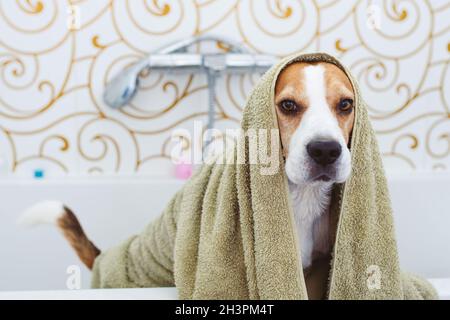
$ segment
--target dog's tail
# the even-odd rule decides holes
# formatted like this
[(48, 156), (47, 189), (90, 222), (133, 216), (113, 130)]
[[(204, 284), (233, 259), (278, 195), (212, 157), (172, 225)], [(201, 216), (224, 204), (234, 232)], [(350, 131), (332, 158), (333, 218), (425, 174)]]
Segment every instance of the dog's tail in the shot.
[(49, 224), (56, 225), (63, 235), (74, 249), (81, 260), (89, 269), (92, 269), (95, 259), (101, 252), (87, 237), (74, 213), (62, 203), (58, 201), (44, 201), (36, 204), (25, 211), (18, 221), (20, 225), (32, 226), (42, 224)]

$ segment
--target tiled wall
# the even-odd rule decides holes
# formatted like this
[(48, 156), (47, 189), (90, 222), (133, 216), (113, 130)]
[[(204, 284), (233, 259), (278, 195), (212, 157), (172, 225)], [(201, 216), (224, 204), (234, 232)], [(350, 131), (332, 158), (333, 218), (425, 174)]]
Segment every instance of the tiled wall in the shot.
[[(175, 128), (192, 128), (194, 120), (205, 120), (207, 108), (206, 79), (202, 76), (149, 74), (133, 104), (120, 111), (112, 110), (103, 104), (101, 97), (105, 82), (121, 69), (145, 54), (173, 41), (194, 35), (209, 33), (227, 36), (243, 44), (253, 51), (283, 56), (296, 51), (327, 51), (340, 57), (358, 77), (362, 91), (370, 106), (370, 111), (388, 171), (450, 171), (450, 0), (410, 1), (304, 0), (189, 0), (0, 0), (0, 174), (30, 176), (37, 170), (44, 170), (47, 176), (120, 173), (131, 174), (135, 172), (156, 175), (171, 175), (173, 167), (169, 159), (171, 131)], [(217, 111), (218, 127), (237, 127), (245, 98), (258, 75), (224, 77), (218, 84)]]

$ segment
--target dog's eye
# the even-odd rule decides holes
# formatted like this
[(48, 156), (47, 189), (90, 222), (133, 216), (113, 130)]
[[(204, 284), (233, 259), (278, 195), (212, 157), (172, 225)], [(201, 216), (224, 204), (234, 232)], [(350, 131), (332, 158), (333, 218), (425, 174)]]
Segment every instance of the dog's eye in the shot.
[(351, 99), (343, 99), (339, 102), (338, 107), (339, 111), (345, 114), (351, 112), (353, 108), (353, 100)]
[(280, 104), (281, 109), (286, 112), (290, 113), (295, 112), (298, 110), (298, 106), (297, 105), (294, 101), (290, 100), (283, 100)]

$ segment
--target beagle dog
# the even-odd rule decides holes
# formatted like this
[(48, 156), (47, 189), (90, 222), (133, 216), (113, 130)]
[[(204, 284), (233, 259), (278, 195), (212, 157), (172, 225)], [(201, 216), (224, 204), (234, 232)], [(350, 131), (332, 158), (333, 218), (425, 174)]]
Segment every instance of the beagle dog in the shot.
[[(280, 74), (276, 83), (274, 101), (284, 157), (286, 162), (285, 169), (288, 180), (291, 199), (296, 222), (302, 266), (304, 270), (309, 297), (313, 298), (314, 286), (318, 287), (316, 297), (321, 298), (328, 278), (329, 258), (334, 240), (332, 236), (338, 222), (329, 216), (332, 187), (334, 183), (342, 183), (349, 177), (351, 170), (349, 143), (354, 121), (354, 91), (350, 81), (342, 70), (333, 64), (321, 62), (322, 63), (294, 63), (286, 67)], [(86, 236), (75, 215), (60, 202), (43, 202), (27, 210), (23, 217), (23, 222), (27, 224), (52, 223), (57, 225), (85, 265), (91, 269), (100, 251)], [(326, 262), (321, 264), (316, 264), (317, 260)], [(313, 274), (320, 274), (320, 280)]]
[(285, 168), (289, 183), (289, 187), (299, 238), (303, 268), (307, 269), (312, 265), (314, 252), (324, 255), (329, 254), (333, 246), (330, 227), (328, 212), (331, 198), (331, 190), (334, 183), (342, 183), (349, 177), (351, 170), (351, 161), (349, 143), (354, 121), (354, 93), (352, 85), (345, 73), (339, 67), (329, 63), (294, 63), (282, 71), (278, 77), (275, 89), (275, 103), (284, 156), (286, 160)]

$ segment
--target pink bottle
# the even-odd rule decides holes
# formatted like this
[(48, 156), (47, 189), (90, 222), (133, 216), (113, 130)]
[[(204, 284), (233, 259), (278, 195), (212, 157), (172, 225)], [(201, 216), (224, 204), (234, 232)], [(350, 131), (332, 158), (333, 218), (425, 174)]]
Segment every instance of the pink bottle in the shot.
[(193, 166), (192, 165), (188, 159), (183, 158), (178, 161), (180, 162), (175, 165), (175, 176), (176, 178), (181, 180), (185, 180), (189, 179), (192, 175), (193, 170)]

